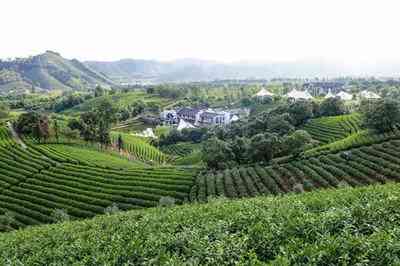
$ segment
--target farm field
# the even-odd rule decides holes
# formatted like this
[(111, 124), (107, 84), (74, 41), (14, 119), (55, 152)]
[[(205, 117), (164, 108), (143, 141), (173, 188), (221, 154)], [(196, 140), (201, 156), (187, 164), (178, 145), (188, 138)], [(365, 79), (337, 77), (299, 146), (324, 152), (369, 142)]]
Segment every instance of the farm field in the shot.
[(335, 153), (341, 151), (373, 144), (380, 143), (393, 139), (400, 139), (400, 132), (397, 130), (393, 132), (388, 132), (380, 134), (378, 133), (372, 132), (368, 130), (361, 130), (346, 137), (342, 139), (326, 144), (307, 150), (303, 153), (305, 157), (311, 157), (320, 155), (324, 154)]
[(112, 95), (108, 95), (94, 98), (74, 107), (63, 112), (63, 114), (70, 115), (76, 115), (82, 112), (90, 111), (92, 108), (105, 99), (109, 100), (116, 106), (121, 107), (125, 107), (134, 102), (140, 100), (148, 104), (154, 104), (152, 105), (163, 107), (171, 104), (171, 101), (167, 99), (145, 93), (144, 91), (134, 91), (136, 92), (122, 93)]
[[(194, 180), (194, 170), (187, 170), (170, 167), (136, 167), (124, 170), (94, 166), (86, 163), (96, 157), (100, 160), (106, 159), (92, 150), (80, 157), (73, 156), (74, 151), (62, 145), (54, 147), (54, 145), (30, 145), (25, 149), (12, 140), (10, 134), (5, 128), (1, 128), (0, 157), (0, 232), (28, 226), (55, 222), (54, 210), (63, 210), (73, 219), (93, 217), (98, 214), (103, 214), (107, 208), (114, 205), (123, 210), (157, 206), (161, 198), (170, 197), (178, 203), (186, 201)], [(43, 153), (40, 149), (48, 146), (47, 152)], [(63, 152), (69, 155), (63, 158)], [(11, 221), (3, 217), (12, 217)], [(93, 158), (84, 158), (89, 155)]]
[(180, 143), (179, 143), (163, 146), (160, 148), (164, 153), (169, 155), (173, 157), (173, 163), (177, 165), (200, 165), (202, 162), (201, 144), (195, 143), (182, 142)]
[(386, 185), (318, 191), (304, 194), (279, 197), (261, 197), (237, 200), (215, 199), (206, 204), (193, 204), (170, 208), (157, 208), (130, 211), (113, 215), (102, 215), (88, 220), (60, 223), (0, 234), (0, 264), (44, 265), (65, 264), (124, 265), (134, 264), (149, 265), (233, 265), (245, 262), (250, 265), (396, 265), (398, 261), (398, 246), (400, 219), (400, 191), (398, 183)]
[(196, 183), (191, 192), (191, 200), (206, 201), (208, 197), (212, 197), (223, 196), (231, 198), (256, 196), (263, 195), (275, 195), (297, 191), (308, 191), (323, 188), (335, 188), (348, 185), (355, 187), (380, 183), (395, 182), (400, 181), (400, 140), (393, 140), (381, 143), (349, 150), (341, 153), (324, 155), (317, 157), (266, 167), (259, 166), (234, 168), (222, 171), (210, 172), (198, 176)]
[(312, 137), (314, 139), (318, 141), (322, 144), (325, 144), (339, 140), (359, 131), (361, 127), (361, 115), (357, 113), (353, 113), (353, 114), (337, 116), (317, 118), (318, 119), (313, 119), (307, 123), (305, 125), (303, 129), (307, 131)]
[(150, 144), (148, 139), (130, 134), (119, 132), (111, 132), (111, 139), (112, 143), (116, 144), (119, 135), (121, 135), (123, 142), (123, 149), (126, 150), (133, 155), (136, 159), (147, 163), (154, 164), (164, 164), (168, 162), (171, 158), (165, 154), (157, 148)]
[(195, 150), (200, 148), (201, 145), (199, 144), (183, 142), (182, 142), (180, 143), (179, 143), (168, 145), (161, 147), (161, 149), (164, 153), (179, 157), (187, 156)]
[(52, 159), (60, 162), (71, 163), (78, 163), (90, 166), (96, 166), (110, 168), (133, 168), (142, 166), (142, 167), (147, 165), (141, 161), (133, 160), (129, 160), (125, 157), (119, 156), (117, 152), (101, 151), (96, 150), (94, 147), (86, 146), (73, 145), (57, 144), (42, 144), (38, 145), (32, 145), (33, 148)]

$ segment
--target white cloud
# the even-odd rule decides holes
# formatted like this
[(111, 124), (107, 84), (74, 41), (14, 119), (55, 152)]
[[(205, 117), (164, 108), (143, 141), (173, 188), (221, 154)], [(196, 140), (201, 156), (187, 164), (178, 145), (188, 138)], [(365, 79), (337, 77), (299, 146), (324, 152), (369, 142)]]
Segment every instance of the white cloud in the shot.
[(115, 0), (111, 1), (79, 0), (6, 0), (1, 3), (0, 29), (2, 37), (0, 41), (0, 57), (19, 56), (39, 53), (49, 49), (57, 51), (70, 58), (105, 60), (113, 60), (122, 58), (169, 59), (192, 57), (225, 61), (248, 60), (293, 60), (311, 57), (317, 58), (321, 57), (340, 61), (357, 62), (399, 58), (400, 37), (397, 27), (400, 23), (400, 18), (397, 14), (400, 9), (400, 1), (336, 0), (311, 0), (299, 1), (293, 0), (267, 1), (245, 0), (241, 1), (227, 0), (158, 0)]

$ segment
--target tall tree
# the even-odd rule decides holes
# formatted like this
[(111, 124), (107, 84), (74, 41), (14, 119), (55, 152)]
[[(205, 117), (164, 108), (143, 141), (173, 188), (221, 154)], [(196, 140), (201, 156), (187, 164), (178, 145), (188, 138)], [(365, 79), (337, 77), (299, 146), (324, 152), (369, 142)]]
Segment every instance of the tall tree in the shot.
[(123, 146), (123, 140), (121, 134), (119, 134), (117, 142), (117, 144), (119, 152), (122, 150)]
[(363, 107), (364, 122), (366, 126), (379, 132), (384, 132), (393, 131), (396, 126), (400, 124), (400, 106), (399, 102), (391, 99), (384, 99), (372, 102), (367, 105)]
[(59, 142), (59, 129), (57, 119), (54, 119), (53, 126), (53, 128), (55, 136), (57, 143)]
[(320, 108), (320, 110), (319, 111), (322, 116), (330, 116), (341, 115), (345, 113), (345, 106), (343, 100), (337, 97), (333, 97), (331, 98), (326, 99), (321, 103)]
[(112, 123), (115, 122), (116, 118), (116, 109), (109, 100), (103, 100), (98, 106), (95, 110), (95, 114), (97, 118), (98, 126), (98, 138), (99, 142), (103, 145), (108, 145), (110, 141), (110, 131)]

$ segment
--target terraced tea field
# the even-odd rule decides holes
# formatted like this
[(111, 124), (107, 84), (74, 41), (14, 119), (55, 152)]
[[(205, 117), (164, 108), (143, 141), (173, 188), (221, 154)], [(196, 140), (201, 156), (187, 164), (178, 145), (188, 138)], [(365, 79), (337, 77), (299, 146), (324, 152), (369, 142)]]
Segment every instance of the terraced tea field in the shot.
[(231, 198), (286, 193), (294, 191), (308, 191), (320, 188), (330, 188), (339, 187), (343, 185), (358, 186), (395, 181), (400, 181), (400, 140), (393, 140), (377, 144), (363, 147), (336, 154), (330, 154), (298, 161), (294, 161), (284, 164), (274, 166), (264, 167), (259, 166), (235, 168), (223, 171), (211, 172), (198, 176), (195, 187), (191, 190), (191, 199), (196, 200), (205, 201), (207, 197), (224, 196)]
[[(70, 157), (63, 157), (69, 150), (61, 150), (50, 145), (47, 150), (43, 152), (45, 145), (30, 145), (25, 149), (15, 143), (6, 129), (0, 128), (0, 216), (13, 216), (11, 224), (0, 218), (0, 230), (6, 230), (45, 223), (50, 223), (55, 221), (53, 214), (54, 210), (62, 208), (72, 219), (85, 218), (104, 213), (106, 208), (116, 204), (120, 210), (125, 210), (157, 206), (161, 197), (172, 197), (179, 203), (188, 198), (188, 194), (194, 182), (194, 171), (169, 167), (161, 167), (157, 168), (139, 167), (126, 170), (93, 166), (89, 164), (82, 159), (69, 154)], [(89, 155), (96, 156), (96, 152)]]
[(67, 145), (61, 144), (42, 144), (38, 145), (30, 145), (44, 155), (56, 161), (63, 163), (72, 163), (76, 164), (78, 163), (83, 165), (104, 167), (111, 168), (120, 168), (125, 169), (148, 166), (146, 164), (140, 161), (136, 160), (129, 160), (125, 157), (119, 156), (117, 152), (105, 151), (100, 152), (93, 147), (89, 146), (82, 146), (74, 144)]
[(361, 115), (356, 113), (352, 114), (339, 116), (325, 117), (313, 119), (306, 124), (304, 128), (313, 138), (323, 144), (333, 142), (344, 138), (350, 135), (359, 131), (361, 123)]
[(171, 158), (158, 149), (152, 145), (148, 143), (148, 142), (145, 138), (139, 137), (129, 134), (116, 132), (112, 132), (111, 137), (113, 142), (116, 146), (117, 140), (119, 135), (121, 135), (123, 142), (123, 149), (126, 150), (133, 155), (136, 159), (147, 163), (156, 164), (162, 164), (167, 162), (171, 160)]
[(193, 152), (195, 149), (199, 149), (200, 147), (200, 145), (198, 144), (182, 142), (183, 143), (180, 143), (168, 145), (161, 147), (161, 149), (164, 153), (179, 157), (186, 156)]

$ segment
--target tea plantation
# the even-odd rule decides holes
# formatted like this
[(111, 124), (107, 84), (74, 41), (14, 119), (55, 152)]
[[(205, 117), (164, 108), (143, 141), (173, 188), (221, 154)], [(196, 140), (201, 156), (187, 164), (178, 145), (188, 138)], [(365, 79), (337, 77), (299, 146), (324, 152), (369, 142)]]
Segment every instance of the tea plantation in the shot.
[(359, 131), (361, 123), (361, 115), (357, 113), (351, 114), (338, 116), (324, 117), (313, 119), (306, 124), (304, 128), (313, 138), (323, 144), (332, 142), (343, 138)]
[(192, 200), (196, 200), (205, 201), (208, 197), (221, 196), (225, 196), (231, 198), (263, 195), (270, 194), (276, 195), (293, 191), (308, 191), (319, 188), (326, 188), (339, 187), (343, 185), (357, 186), (394, 181), (400, 181), (400, 140), (392, 140), (381, 143), (354, 149), (335, 154), (329, 154), (302, 160), (295, 160), (288, 163), (264, 167), (258, 165), (249, 167), (244, 167), (234, 168), (222, 171), (210, 172), (198, 176), (196, 183), (192, 190), (191, 195)]
[[(138, 167), (126, 168), (99, 167), (101, 160), (113, 159), (117, 161), (123, 159), (91, 150), (86, 154), (82, 154), (82, 157), (76, 156), (62, 145), (37, 145), (31, 144), (24, 148), (13, 141), (7, 129), (3, 127), (0, 131), (0, 231), (47, 223), (55, 222), (54, 210), (62, 210), (72, 219), (85, 218), (104, 213), (107, 207), (115, 206), (121, 210), (125, 210), (157, 206), (161, 198), (170, 197), (178, 203), (188, 199), (188, 194), (193, 184), (195, 174), (193, 170), (186, 170), (173, 167), (142, 167), (132, 164)], [(126, 165), (131, 162), (123, 161)], [(117, 162), (116, 166), (122, 167)]]
[(400, 215), (400, 186), (395, 184), (386, 185), (318, 191), (304, 194), (281, 197), (262, 197), (232, 201), (221, 199), (214, 199), (206, 204), (193, 204), (170, 208), (157, 208), (133, 211), (112, 215), (97, 216), (93, 219), (30, 228), (9, 233), (0, 234), (0, 265), (236, 265), (399, 265)]

